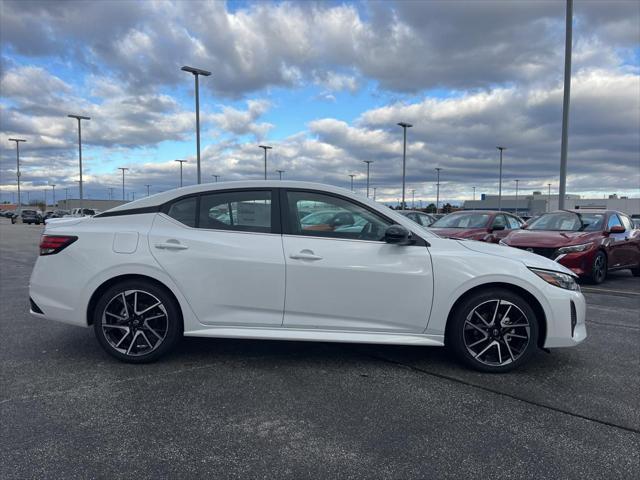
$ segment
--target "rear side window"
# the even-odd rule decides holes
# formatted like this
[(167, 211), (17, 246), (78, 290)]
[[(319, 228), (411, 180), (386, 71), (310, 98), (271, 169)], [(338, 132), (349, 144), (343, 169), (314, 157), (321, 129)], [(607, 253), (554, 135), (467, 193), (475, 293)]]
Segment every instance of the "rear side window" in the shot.
[(634, 229), (633, 223), (630, 218), (625, 215), (620, 215), (623, 225), (627, 231), (630, 231)]
[(190, 197), (185, 199), (179, 200), (171, 204), (167, 212), (167, 215), (184, 224), (191, 227), (196, 227), (196, 221), (197, 197)]
[(200, 200), (200, 209), (198, 227), (206, 229), (215, 229), (267, 233), (271, 233), (271, 191), (237, 191), (235, 192), (224, 192), (201, 195)]

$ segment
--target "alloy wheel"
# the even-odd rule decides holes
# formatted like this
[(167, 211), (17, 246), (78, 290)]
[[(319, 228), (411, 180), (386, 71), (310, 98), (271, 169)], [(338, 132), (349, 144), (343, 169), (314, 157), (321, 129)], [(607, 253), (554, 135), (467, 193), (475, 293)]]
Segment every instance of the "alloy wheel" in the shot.
[(596, 257), (593, 266), (593, 276), (597, 283), (602, 282), (606, 273), (605, 271), (606, 267), (606, 263), (605, 256), (600, 252)]
[(107, 304), (102, 314), (101, 326), (105, 339), (114, 350), (124, 355), (137, 357), (147, 355), (157, 349), (164, 341), (167, 335), (169, 318), (165, 306), (157, 297), (148, 292), (141, 290), (126, 290), (113, 297)]
[(516, 361), (525, 353), (530, 342), (531, 330), (530, 321), (522, 310), (514, 303), (501, 299), (491, 299), (474, 307), (467, 316), (464, 323), (463, 340), (468, 353), (477, 361), (485, 365), (494, 367), (507, 365)]

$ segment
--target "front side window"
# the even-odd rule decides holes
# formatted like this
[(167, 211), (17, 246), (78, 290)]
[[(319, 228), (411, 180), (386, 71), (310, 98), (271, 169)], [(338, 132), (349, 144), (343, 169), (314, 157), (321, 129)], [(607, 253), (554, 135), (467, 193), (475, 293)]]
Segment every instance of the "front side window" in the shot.
[(620, 215), (623, 225), (627, 231), (630, 231), (634, 229), (633, 223), (630, 218), (625, 215)]
[(515, 217), (508, 215), (506, 216), (507, 220), (508, 226), (507, 228), (512, 229), (518, 229), (522, 226), (521, 225), (520, 221)]
[(622, 226), (622, 225), (617, 215), (616, 214), (612, 214), (609, 218), (607, 226), (607, 229), (610, 229), (615, 226)]
[(291, 234), (350, 239), (380, 241), (384, 239), (386, 228), (393, 223), (350, 200), (319, 193), (289, 191), (287, 195), (289, 218), (289, 229)]
[(271, 191), (237, 191), (235, 192), (221, 192), (202, 195), (200, 199), (200, 207), (198, 227), (206, 229), (216, 229), (267, 233), (271, 233)]

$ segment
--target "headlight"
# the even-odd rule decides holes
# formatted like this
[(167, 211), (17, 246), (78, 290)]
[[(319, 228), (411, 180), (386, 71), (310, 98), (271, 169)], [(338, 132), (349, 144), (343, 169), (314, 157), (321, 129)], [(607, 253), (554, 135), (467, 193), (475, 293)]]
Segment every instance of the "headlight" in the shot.
[(533, 268), (529, 268), (530, 270), (548, 283), (557, 287), (569, 290), (580, 291), (580, 288), (575, 279), (576, 278), (571, 275), (555, 271), (545, 270)]
[(582, 252), (586, 251), (592, 247), (592, 243), (585, 243), (585, 244), (563, 247), (559, 248), (556, 252), (558, 255), (561, 254), (573, 253)]

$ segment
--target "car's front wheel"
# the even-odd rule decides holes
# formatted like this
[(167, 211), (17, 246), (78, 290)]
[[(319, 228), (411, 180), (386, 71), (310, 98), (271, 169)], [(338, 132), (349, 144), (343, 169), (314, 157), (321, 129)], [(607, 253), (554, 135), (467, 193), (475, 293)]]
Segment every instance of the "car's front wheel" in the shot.
[(509, 371), (522, 365), (530, 358), (537, 346), (539, 328), (534, 310), (522, 297), (508, 290), (500, 289), (477, 291), (465, 299), (457, 306), (450, 319), (447, 328), (447, 344), (461, 361), (478, 371), (497, 373)]
[(606, 254), (602, 251), (598, 251), (593, 261), (591, 272), (590, 279), (593, 284), (599, 284), (603, 282), (606, 278), (607, 272), (607, 258)]
[(144, 363), (153, 361), (171, 350), (182, 336), (182, 319), (179, 308), (174, 299), (164, 288), (145, 280), (128, 280), (115, 285), (105, 291), (96, 304), (93, 315), (94, 329), (97, 338), (102, 347), (111, 355), (120, 360), (132, 363)]

